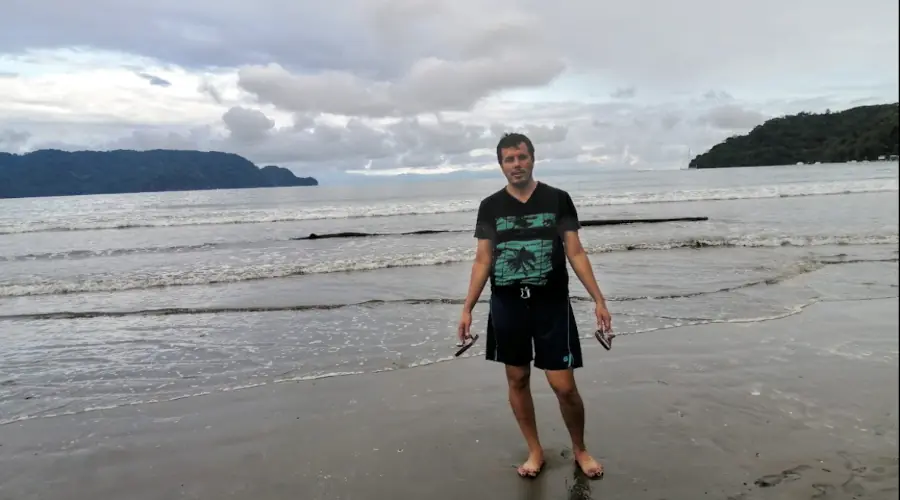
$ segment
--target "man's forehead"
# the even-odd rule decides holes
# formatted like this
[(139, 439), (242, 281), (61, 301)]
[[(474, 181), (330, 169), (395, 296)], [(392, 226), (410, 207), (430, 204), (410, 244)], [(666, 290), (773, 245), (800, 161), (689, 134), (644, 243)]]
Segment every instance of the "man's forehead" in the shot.
[(503, 148), (501, 150), (504, 155), (505, 156), (509, 155), (513, 155), (521, 153), (527, 153), (528, 151), (527, 145), (523, 142), (515, 146)]

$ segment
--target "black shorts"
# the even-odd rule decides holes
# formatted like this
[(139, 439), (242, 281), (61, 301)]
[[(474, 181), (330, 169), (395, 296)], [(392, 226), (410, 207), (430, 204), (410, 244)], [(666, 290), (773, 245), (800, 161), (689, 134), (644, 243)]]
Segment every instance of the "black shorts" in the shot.
[(517, 287), (515, 293), (492, 293), (489, 301), (490, 307), (487, 326), (486, 359), (514, 366), (528, 366), (533, 361), (536, 368), (546, 370), (562, 370), (582, 367), (583, 363), (578, 330), (568, 294), (550, 296), (542, 294), (533, 295), (529, 298), (521, 298)]

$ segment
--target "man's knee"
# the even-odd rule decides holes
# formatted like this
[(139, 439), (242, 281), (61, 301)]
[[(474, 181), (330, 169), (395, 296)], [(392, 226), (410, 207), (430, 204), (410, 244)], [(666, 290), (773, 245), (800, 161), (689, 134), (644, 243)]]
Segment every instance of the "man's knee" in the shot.
[(510, 388), (514, 390), (524, 390), (529, 388), (530, 380), (530, 366), (520, 366), (506, 365), (506, 376)]
[(547, 372), (547, 377), (550, 385), (560, 402), (569, 403), (577, 403), (579, 396), (577, 386), (575, 382), (573, 370), (556, 370)]

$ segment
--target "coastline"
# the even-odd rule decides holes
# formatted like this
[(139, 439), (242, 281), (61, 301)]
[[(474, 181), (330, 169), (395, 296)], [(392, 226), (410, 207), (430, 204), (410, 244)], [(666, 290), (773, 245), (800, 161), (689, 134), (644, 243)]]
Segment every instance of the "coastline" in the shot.
[(433, 498), (567, 498), (640, 499), (896, 498), (898, 483), (898, 298), (824, 300), (782, 319), (751, 323), (719, 323), (679, 327), (655, 334), (620, 337), (610, 352), (584, 340), (586, 366), (576, 374), (587, 409), (587, 439), (592, 452), (605, 463), (606, 478), (588, 483), (574, 471), (556, 401), (539, 372), (534, 373), (535, 406), (549, 464), (537, 481), (522, 481), (512, 469), (526, 452), (508, 406), (501, 367), (477, 357), (378, 374), (269, 385), (174, 401), (19, 422), (0, 427), (0, 499), (99, 499), (244, 498), (265, 499)]

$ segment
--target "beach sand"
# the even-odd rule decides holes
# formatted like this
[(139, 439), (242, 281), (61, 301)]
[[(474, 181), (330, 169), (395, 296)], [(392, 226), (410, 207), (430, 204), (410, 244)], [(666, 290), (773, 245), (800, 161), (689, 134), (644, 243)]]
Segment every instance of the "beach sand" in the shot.
[(538, 419), (549, 465), (537, 480), (518, 479), (513, 466), (525, 458), (525, 448), (508, 405), (502, 367), (478, 357), (379, 374), (270, 385), (180, 400), (20, 422), (0, 427), (0, 496), (3, 500), (286, 499), (649, 499), (877, 499), (898, 498), (898, 298), (817, 302), (796, 314), (772, 321), (699, 325), (616, 338), (611, 353), (585, 340), (586, 367), (576, 373), (587, 408), (587, 439), (592, 452), (606, 464), (606, 478), (589, 482), (574, 471), (566, 432), (554, 398), (539, 371), (533, 377)]

